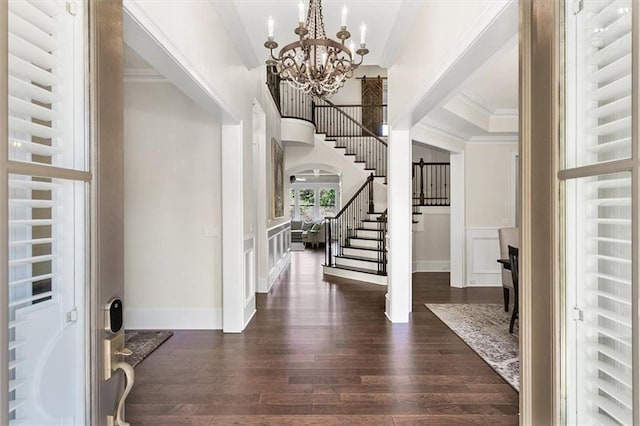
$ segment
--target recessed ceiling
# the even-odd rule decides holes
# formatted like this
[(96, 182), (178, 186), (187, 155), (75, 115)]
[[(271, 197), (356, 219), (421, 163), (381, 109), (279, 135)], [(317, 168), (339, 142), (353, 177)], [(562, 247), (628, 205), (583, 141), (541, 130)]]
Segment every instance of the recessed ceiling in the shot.
[[(415, 3), (404, 0), (376, 0), (375, 2), (359, 0), (324, 0), (322, 4), (325, 27), (328, 37), (335, 39), (335, 35), (340, 29), (342, 7), (346, 6), (348, 10), (347, 26), (352, 35), (351, 39), (357, 46), (360, 42), (360, 27), (363, 22), (367, 27), (366, 41), (370, 54), (365, 57), (364, 65), (382, 65), (385, 49), (396, 49), (392, 46), (388, 46), (395, 26), (399, 25), (397, 17), (404, 4)], [(218, 2), (218, 9), (222, 16), (223, 20), (234, 21), (238, 18), (243, 28), (230, 28), (231, 35), (241, 49), (244, 43), (236, 41), (245, 38), (257, 59), (257, 64), (263, 64), (268, 56), (268, 51), (263, 45), (267, 38), (267, 22), (269, 17), (274, 18), (274, 36), (280, 47), (293, 41), (298, 37), (293, 33), (298, 21), (298, 0), (267, 1), (263, 0), (231, 0), (238, 17), (228, 16), (235, 11), (229, 9), (229, 2)], [(233, 33), (244, 30), (244, 35)], [(304, 1), (306, 11), (309, 1)]]
[(462, 86), (461, 91), (467, 96), (484, 107), (492, 113), (511, 110), (517, 110), (518, 106), (518, 83), (519, 79), (518, 70), (518, 48), (517, 41), (513, 39), (505, 48), (500, 51), (482, 67), (471, 76)]

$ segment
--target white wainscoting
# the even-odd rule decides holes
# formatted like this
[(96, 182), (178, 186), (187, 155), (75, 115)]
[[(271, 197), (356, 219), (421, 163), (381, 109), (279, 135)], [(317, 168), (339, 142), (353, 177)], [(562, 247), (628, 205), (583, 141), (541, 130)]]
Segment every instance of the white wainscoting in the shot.
[(244, 326), (246, 327), (256, 312), (256, 299), (255, 301), (256, 285), (255, 258), (255, 237), (252, 235), (244, 239), (243, 275), (244, 287)]
[(269, 265), (269, 272), (266, 293), (270, 290), (278, 276), (286, 267), (290, 261), (290, 222), (286, 222), (286, 223), (273, 227), (267, 230), (267, 244), (269, 253), (268, 257)]
[(466, 258), (467, 262), (466, 273), (466, 285), (470, 287), (479, 286), (492, 286), (501, 287), (501, 273), (500, 264), (496, 262), (499, 257), (499, 244), (497, 228), (467, 228), (466, 233)]

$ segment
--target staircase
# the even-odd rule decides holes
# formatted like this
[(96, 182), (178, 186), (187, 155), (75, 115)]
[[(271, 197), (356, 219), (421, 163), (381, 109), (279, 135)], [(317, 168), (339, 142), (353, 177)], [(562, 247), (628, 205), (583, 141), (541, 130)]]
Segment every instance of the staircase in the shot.
[[(305, 120), (314, 124), (318, 134), (323, 134), (326, 142), (331, 143), (346, 156), (352, 158), (355, 163), (361, 163), (370, 173), (361, 187), (334, 217), (326, 219), (325, 257), (324, 274), (384, 285), (387, 285), (387, 249), (386, 245), (387, 217), (386, 204), (374, 199), (374, 182), (386, 184), (387, 174), (387, 140), (382, 134), (382, 123), (386, 121), (386, 105), (335, 105), (328, 101), (315, 101), (309, 96), (276, 79), (268, 72), (268, 86), (283, 118), (293, 118)], [(422, 160), (413, 164), (413, 209), (414, 223), (421, 214), (420, 207), (436, 205), (440, 206), (449, 205), (449, 163), (427, 163)], [(367, 129), (359, 121), (365, 113), (380, 116), (380, 129)]]

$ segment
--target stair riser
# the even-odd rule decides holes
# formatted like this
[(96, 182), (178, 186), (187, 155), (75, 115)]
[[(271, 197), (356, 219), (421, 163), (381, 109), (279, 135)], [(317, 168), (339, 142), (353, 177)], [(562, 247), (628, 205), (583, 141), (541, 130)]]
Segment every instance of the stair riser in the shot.
[(361, 225), (362, 228), (366, 228), (375, 231), (377, 231), (381, 225), (380, 223), (368, 222), (362, 222)]
[(377, 239), (381, 238), (381, 232), (372, 230), (357, 230), (357, 237), (366, 238), (372, 238)]
[(354, 248), (343, 248), (343, 254), (346, 256), (354, 256), (363, 257), (376, 260), (378, 259), (381, 253), (377, 251), (366, 250)]
[(351, 247), (358, 248), (358, 247), (365, 248), (369, 248), (380, 249), (381, 247), (381, 242), (377, 241), (363, 240), (355, 239), (351, 239), (349, 244)]
[(378, 269), (377, 263), (362, 261), (353, 259), (335, 258), (335, 264), (339, 266), (352, 267), (365, 269), (369, 270), (373, 273), (376, 273)]

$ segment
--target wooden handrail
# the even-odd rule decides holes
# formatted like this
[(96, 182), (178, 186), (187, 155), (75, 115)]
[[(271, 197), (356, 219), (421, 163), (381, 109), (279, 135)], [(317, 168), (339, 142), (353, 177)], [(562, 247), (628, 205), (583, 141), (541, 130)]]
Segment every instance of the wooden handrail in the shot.
[(325, 217), (325, 219), (336, 219), (340, 217), (344, 212), (354, 201), (357, 197), (367, 186), (369, 184), (374, 181), (374, 176), (372, 172), (367, 178), (365, 182), (360, 188), (344, 206), (335, 216), (331, 217)]
[[(361, 104), (333, 104), (333, 106), (340, 108), (353, 107), (384, 107), (382, 108), (389, 106), (386, 104), (371, 104), (367, 105)], [(317, 107), (322, 108), (320, 107), (328, 108), (332, 107), (332, 105), (316, 105)], [(324, 100), (328, 103), (329, 101)]]
[[(341, 109), (330, 101), (323, 100), (328, 104), (337, 110), (341, 114), (347, 118), (355, 124), (366, 133), (375, 139), (386, 147), (388, 146), (386, 142), (367, 128), (365, 127), (359, 122)], [(315, 104), (314, 108), (322, 106)]]

